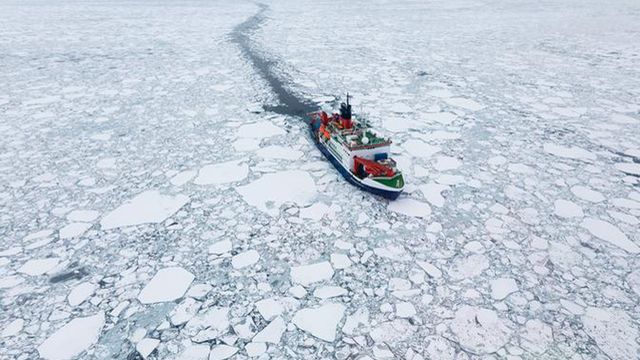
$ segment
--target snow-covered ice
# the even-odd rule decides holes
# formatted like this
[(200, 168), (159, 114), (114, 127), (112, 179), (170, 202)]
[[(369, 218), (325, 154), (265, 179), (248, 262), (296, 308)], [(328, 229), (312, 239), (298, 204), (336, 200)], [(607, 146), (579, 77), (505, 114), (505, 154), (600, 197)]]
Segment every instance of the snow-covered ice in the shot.
[(305, 265), (295, 266), (291, 268), (291, 278), (293, 282), (306, 286), (319, 281), (327, 280), (331, 279), (334, 274), (334, 270), (329, 262), (323, 261), (325, 262), (321, 262)]
[(345, 309), (345, 305), (334, 303), (329, 303), (319, 307), (302, 309), (297, 312), (292, 319), (292, 323), (301, 329), (316, 337), (329, 342), (334, 341), (336, 337), (336, 328), (343, 316)]
[(74, 318), (50, 335), (43, 343), (38, 346), (38, 352), (43, 359), (53, 360), (72, 359), (79, 355), (97, 342), (97, 341), (105, 323), (105, 317), (103, 313), (99, 313), (91, 316)]
[(154, 190), (150, 190), (139, 194), (106, 215), (101, 221), (101, 225), (102, 229), (111, 229), (121, 227), (150, 223), (158, 223), (163, 221), (184, 206), (189, 200), (188, 196), (180, 194), (174, 196), (170, 195), (166, 195)]
[(209, 165), (204, 166), (200, 169), (197, 176), (194, 181), (195, 184), (200, 185), (214, 185), (240, 181), (248, 176), (249, 169), (248, 164), (236, 161), (230, 161), (222, 163)]
[(194, 278), (193, 274), (183, 268), (177, 267), (166, 268), (160, 269), (138, 295), (138, 300), (144, 304), (171, 301), (181, 298), (185, 293)]
[(262, 177), (246, 185), (235, 188), (248, 204), (249, 204), (264, 212), (274, 215), (278, 214), (279, 206), (286, 202), (292, 202), (299, 205), (305, 205), (311, 202), (315, 197), (317, 193), (315, 182), (307, 172), (298, 170), (292, 170), (263, 175)]

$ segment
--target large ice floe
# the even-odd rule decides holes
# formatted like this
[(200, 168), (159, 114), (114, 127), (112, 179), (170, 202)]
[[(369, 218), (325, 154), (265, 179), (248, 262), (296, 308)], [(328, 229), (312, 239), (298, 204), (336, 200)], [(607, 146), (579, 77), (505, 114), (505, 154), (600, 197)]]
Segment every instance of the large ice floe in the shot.
[(158, 191), (146, 191), (137, 195), (112, 211), (102, 218), (100, 224), (103, 229), (108, 229), (150, 223), (158, 223), (163, 221), (173, 214), (186, 204), (189, 200), (188, 196), (180, 194), (175, 196), (162, 194)]

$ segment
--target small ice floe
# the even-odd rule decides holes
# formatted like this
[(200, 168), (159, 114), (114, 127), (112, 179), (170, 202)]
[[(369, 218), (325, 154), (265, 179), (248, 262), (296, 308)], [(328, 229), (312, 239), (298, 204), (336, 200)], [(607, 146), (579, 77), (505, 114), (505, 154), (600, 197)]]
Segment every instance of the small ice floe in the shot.
[(567, 147), (551, 143), (547, 143), (543, 145), (544, 151), (555, 156), (559, 157), (573, 159), (590, 160), (594, 160), (598, 157), (589, 151), (576, 146)]
[(136, 344), (136, 350), (138, 353), (143, 359), (147, 359), (152, 352), (156, 349), (160, 342), (160, 340), (151, 338), (145, 338), (141, 340)]
[(251, 103), (247, 105), (247, 111), (251, 113), (258, 114), (264, 112), (264, 110), (261, 103)]
[(494, 300), (502, 300), (512, 293), (517, 292), (518, 290), (518, 286), (516, 282), (513, 278), (508, 278), (501, 278), (495, 279), (490, 281), (491, 289), (491, 295)]
[(258, 262), (260, 255), (256, 250), (248, 250), (248, 251), (240, 253), (232, 257), (232, 265), (234, 269), (240, 269), (254, 264)]
[(599, 192), (593, 190), (585, 186), (576, 185), (570, 188), (571, 192), (576, 196), (584, 200), (596, 203), (604, 201), (605, 197)]
[(588, 218), (582, 221), (581, 226), (589, 231), (594, 236), (602, 240), (604, 240), (630, 253), (635, 254), (640, 253), (640, 247), (631, 240), (621, 231), (615, 226), (608, 222), (598, 219)]
[(536, 354), (542, 354), (546, 352), (548, 348), (553, 342), (553, 332), (551, 327), (538, 319), (531, 319), (526, 322), (524, 329), (520, 333), (520, 346), (530, 352)]
[(423, 218), (428, 218), (431, 214), (431, 210), (430, 206), (426, 203), (416, 200), (409, 198), (401, 198), (394, 201), (389, 202), (387, 208), (391, 211), (408, 216)]
[(632, 175), (640, 176), (640, 164), (638, 163), (619, 163), (615, 164), (616, 169), (617, 169), (622, 172), (627, 174)]
[(175, 359), (186, 360), (207, 360), (209, 356), (210, 350), (210, 344), (188, 344), (184, 349)]
[(442, 273), (440, 269), (437, 268), (437, 267), (430, 263), (425, 261), (419, 261), (419, 260), (415, 262), (420, 266), (420, 268), (428, 274), (431, 278), (438, 279), (442, 277)]
[(180, 209), (189, 201), (189, 197), (184, 195), (180, 194), (174, 196), (161, 194), (159, 191), (151, 190), (139, 194), (114, 210), (101, 219), (101, 225), (102, 229), (111, 229), (120, 227), (137, 225), (148, 223), (158, 223), (163, 221)]
[(554, 213), (558, 216), (564, 218), (583, 217), (584, 215), (582, 208), (578, 205), (571, 201), (562, 199), (559, 199), (554, 202)]
[(28, 235), (23, 238), (23, 242), (26, 243), (30, 242), (34, 240), (40, 239), (51, 236), (53, 234), (53, 230), (51, 229), (44, 229), (46, 230), (41, 230), (34, 233), (32, 233)]
[(100, 169), (112, 169), (116, 168), (116, 163), (117, 159), (115, 158), (106, 158), (99, 160), (96, 164), (96, 166)]
[(266, 344), (265, 343), (257, 342), (252, 342), (245, 345), (245, 352), (246, 350), (248, 356), (251, 357), (257, 357), (261, 355), (266, 352), (267, 348)]
[(501, 319), (495, 311), (482, 308), (464, 305), (455, 314), (454, 319), (449, 322), (449, 327), (462, 348), (475, 354), (481, 355), (494, 353), (508, 343), (511, 336), (511, 331), (508, 325), (509, 321), (505, 319)]
[(138, 296), (138, 300), (144, 304), (172, 301), (183, 297), (189, 286), (194, 279), (194, 275), (188, 271), (180, 267), (170, 267), (159, 270), (151, 280), (142, 290)]
[(310, 203), (315, 197), (317, 193), (315, 182), (308, 172), (297, 170), (292, 170), (266, 174), (247, 185), (242, 186), (235, 188), (247, 203), (270, 215), (275, 216), (279, 213), (279, 206), (286, 202), (291, 202), (300, 206), (304, 206)]
[(388, 108), (388, 110), (395, 113), (409, 113), (413, 112), (413, 109), (407, 105), (403, 103), (399, 102), (391, 104)]
[(229, 161), (222, 163), (214, 164), (205, 166), (199, 170), (198, 175), (194, 181), (194, 184), (199, 185), (216, 185), (240, 181), (246, 178), (249, 172), (249, 168), (247, 164), (239, 161)]
[(277, 316), (282, 314), (284, 311), (284, 307), (277, 299), (273, 298), (264, 299), (259, 301), (255, 303), (256, 308), (261, 315), (265, 320), (269, 321), (273, 319)]
[(262, 343), (267, 343), (278, 344), (280, 341), (283, 334), (286, 329), (286, 324), (282, 317), (278, 316), (271, 321), (268, 325), (254, 336), (252, 340), (253, 342)]
[(36, 276), (44, 274), (53, 269), (57, 266), (59, 262), (59, 258), (45, 258), (41, 259), (33, 259), (29, 260), (22, 265), (17, 271), (31, 276)]
[(535, 170), (531, 167), (527, 165), (520, 163), (513, 163), (508, 165), (508, 168), (510, 172), (521, 174), (534, 174)]
[(424, 185), (419, 186), (420, 191), (422, 192), (428, 202), (432, 205), (437, 207), (441, 207), (445, 204), (445, 199), (442, 195), (442, 192), (450, 189), (450, 186), (438, 184), (433, 182)]
[(92, 227), (91, 223), (78, 222), (80, 223), (71, 223), (59, 229), (59, 235), (60, 239), (68, 239), (78, 237), (84, 234), (88, 229)]
[(0, 335), (1, 337), (5, 338), (14, 336), (18, 334), (22, 331), (24, 324), (24, 320), (20, 318), (16, 319), (15, 319), (5, 326), (5, 327)]
[(466, 98), (462, 97), (453, 97), (445, 99), (445, 102), (450, 105), (463, 108), (472, 111), (477, 111), (482, 110), (485, 106), (471, 99)]
[(467, 257), (455, 259), (448, 273), (454, 280), (470, 279), (480, 275), (489, 267), (489, 260), (485, 255), (481, 254), (474, 254)]
[(322, 299), (327, 299), (342, 296), (348, 294), (347, 290), (341, 287), (337, 286), (324, 286), (316, 288), (312, 296)]
[(291, 277), (292, 281), (299, 284), (304, 286), (308, 286), (313, 283), (317, 282), (331, 279), (334, 275), (334, 271), (330, 263), (326, 261), (307, 265), (305, 265), (291, 267)]
[(232, 242), (229, 240), (224, 240), (215, 243), (209, 246), (208, 251), (210, 254), (221, 255), (230, 252), (232, 249)]
[(402, 146), (409, 154), (415, 157), (420, 157), (427, 158), (441, 151), (441, 149), (439, 146), (431, 145), (423, 141), (415, 139), (411, 139), (404, 142)]
[(69, 294), (67, 298), (68, 301), (71, 306), (74, 307), (79, 305), (89, 298), (92, 294), (93, 295), (97, 287), (95, 284), (88, 282), (83, 282), (72, 289)]
[(238, 348), (228, 345), (222, 344), (213, 346), (209, 354), (208, 360), (222, 360), (227, 359), (231, 357), (237, 353)]
[(352, 265), (352, 261), (350, 259), (347, 254), (334, 253), (333, 255), (332, 253), (330, 258), (332, 264), (335, 269), (343, 269), (348, 268)]
[(247, 138), (241, 138), (232, 143), (233, 146), (236, 151), (252, 151), (260, 148), (260, 141), (259, 139)]
[(415, 306), (410, 302), (405, 302), (400, 302), (395, 305), (396, 311), (396, 316), (400, 318), (410, 318), (414, 317), (417, 313)]
[(316, 221), (320, 220), (329, 212), (330, 208), (329, 206), (323, 203), (316, 203), (308, 207), (302, 208), (299, 211), (299, 217), (303, 219), (308, 219)]
[(438, 123), (444, 125), (450, 125), (458, 116), (450, 112), (438, 112), (434, 113), (425, 113), (420, 116), (427, 122), (434, 123)]
[(267, 159), (297, 160), (303, 156), (303, 154), (301, 151), (282, 146), (276, 145), (272, 145), (274, 146), (269, 146), (259, 149), (256, 153), (257, 156)]
[(624, 311), (619, 309), (607, 308), (588, 307), (585, 314), (582, 319), (585, 331), (597, 344), (599, 348), (613, 360), (620, 360), (637, 359), (639, 348), (638, 344), (635, 340), (639, 335), (639, 331), (632, 318)]
[(105, 315), (101, 312), (92, 316), (73, 319), (49, 336), (37, 349), (42, 358), (50, 360), (57, 360), (72, 359), (80, 354), (96, 343), (105, 323)]
[(302, 330), (322, 340), (330, 342), (334, 341), (336, 337), (336, 329), (344, 314), (345, 306), (340, 304), (333, 303), (329, 303), (316, 308), (308, 308), (299, 310), (294, 316), (292, 320), (292, 323)]
[(175, 186), (181, 186), (185, 184), (191, 180), (196, 176), (197, 172), (198, 171), (192, 170), (186, 170), (177, 174), (170, 179), (171, 184)]
[(92, 210), (75, 210), (67, 214), (67, 219), (71, 221), (78, 222), (90, 222), (96, 219), (97, 219), (100, 214), (100, 212)]
[(458, 159), (454, 157), (446, 156), (438, 156), (436, 159), (436, 163), (434, 164), (434, 168), (439, 171), (444, 171), (451, 170), (459, 168), (462, 164), (462, 162)]
[(238, 137), (245, 138), (266, 138), (278, 135), (284, 135), (285, 131), (279, 127), (270, 122), (260, 122), (258, 123), (246, 124), (239, 127), (238, 130)]

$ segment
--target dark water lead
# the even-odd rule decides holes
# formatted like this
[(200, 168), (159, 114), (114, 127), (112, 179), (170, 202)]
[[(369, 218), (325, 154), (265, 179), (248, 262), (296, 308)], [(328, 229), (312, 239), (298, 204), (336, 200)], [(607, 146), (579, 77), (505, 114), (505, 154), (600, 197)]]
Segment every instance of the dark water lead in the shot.
[(275, 106), (264, 106), (265, 110), (274, 112), (285, 115), (304, 117), (308, 113), (317, 110), (317, 105), (310, 101), (299, 97), (287, 88), (284, 74), (278, 72), (276, 68), (277, 61), (268, 57), (268, 53), (259, 51), (258, 47), (252, 39), (252, 35), (257, 31), (266, 19), (265, 13), (269, 8), (266, 4), (257, 3), (260, 9), (256, 14), (234, 28), (230, 35), (232, 39), (240, 48), (243, 54), (256, 70), (267, 82), (270, 87), (277, 97), (279, 105)]

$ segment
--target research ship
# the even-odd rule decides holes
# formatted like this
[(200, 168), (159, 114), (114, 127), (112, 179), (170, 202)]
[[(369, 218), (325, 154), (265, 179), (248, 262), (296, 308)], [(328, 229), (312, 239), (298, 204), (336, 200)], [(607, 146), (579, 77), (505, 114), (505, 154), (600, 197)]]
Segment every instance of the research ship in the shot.
[(324, 111), (311, 113), (310, 130), (315, 143), (320, 150), (331, 162), (347, 181), (365, 190), (388, 199), (396, 199), (404, 189), (404, 180), (401, 171), (397, 169), (395, 161), (389, 156), (391, 140), (380, 136), (372, 129), (368, 125), (364, 119), (356, 119), (352, 114), (352, 108), (347, 93), (346, 102), (341, 103), (340, 112), (329, 115)]

